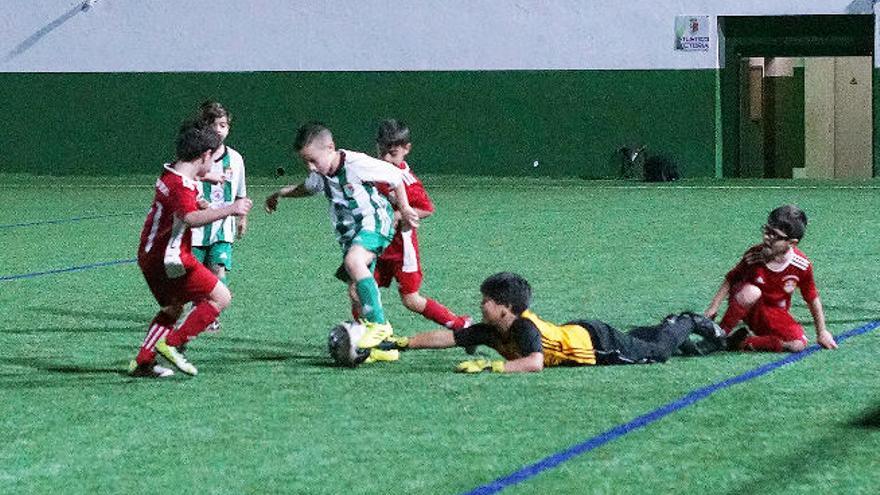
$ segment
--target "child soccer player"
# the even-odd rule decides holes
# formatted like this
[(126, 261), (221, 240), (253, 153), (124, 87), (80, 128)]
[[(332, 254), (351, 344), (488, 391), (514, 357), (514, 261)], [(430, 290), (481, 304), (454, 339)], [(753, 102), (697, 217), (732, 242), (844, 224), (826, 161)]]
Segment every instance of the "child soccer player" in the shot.
[[(267, 197), (265, 207), (268, 213), (275, 212), (280, 197), (301, 197), (323, 192), (330, 203), (330, 217), (343, 253), (344, 272), (354, 285), (368, 329), (356, 344), (361, 348), (373, 348), (392, 335), (393, 330), (386, 320), (377, 284), (372, 272), (373, 265), (379, 255), (391, 242), (394, 232), (394, 213), (387, 199), (379, 192), (374, 183), (379, 182), (387, 183), (395, 193), (403, 229), (418, 227), (418, 214), (409, 204), (402, 171), (388, 163), (361, 153), (336, 148), (331, 131), (322, 124), (313, 122), (299, 128), (295, 142), (295, 148), (310, 173), (304, 182), (294, 186), (286, 186)], [(384, 360), (396, 360), (395, 355)]]
[[(397, 230), (391, 243), (378, 258), (375, 271), (375, 277), (379, 287), (389, 287), (392, 280), (397, 280), (401, 300), (406, 308), (450, 329), (458, 330), (470, 324), (469, 318), (457, 315), (435, 300), (423, 296), (419, 291), (423, 278), (416, 227), (406, 230)], [(409, 203), (422, 220), (434, 213), (434, 206), (423, 185), (413, 172), (405, 159), (412, 149), (410, 128), (404, 123), (390, 118), (380, 124), (376, 140), (378, 157), (401, 169)], [(378, 183), (377, 186), (385, 196), (394, 196), (386, 184)], [(356, 294), (352, 294), (353, 310), (356, 319), (359, 315)]]
[[(798, 287), (812, 315), (819, 344), (828, 349), (838, 348), (834, 338), (826, 329), (823, 309), (814, 280), (812, 264), (798, 247), (807, 227), (807, 217), (801, 209), (794, 205), (784, 205), (771, 211), (763, 228), (763, 242), (748, 249), (741, 260), (726, 276), (704, 314), (714, 319), (723, 300), (728, 298), (728, 308), (719, 325), (728, 333), (727, 346), (729, 350), (766, 351), (775, 352), (798, 352), (806, 348), (807, 342), (803, 327), (790, 314), (792, 292)], [(747, 326), (733, 332), (734, 327), (744, 319)]]
[[(210, 208), (218, 208), (232, 204), (235, 199), (247, 197), (244, 162), (242, 156), (235, 150), (225, 144), (231, 126), (231, 116), (225, 107), (214, 101), (206, 101), (200, 107), (198, 119), (215, 130), (220, 137), (221, 146), (214, 152), (211, 174), (225, 179), (222, 183), (214, 184), (207, 181), (202, 182), (199, 195), (208, 202)], [(247, 228), (247, 215), (243, 216), (227, 216), (208, 225), (192, 228), (192, 244), (194, 256), (211, 270), (224, 284), (228, 285), (227, 276), (233, 265), (233, 255), (232, 243), (245, 235)], [(220, 324), (218, 319), (209, 326), (208, 331), (219, 331)]]
[[(196, 376), (197, 370), (178, 348), (206, 329), (231, 302), (231, 292), (210, 270), (196, 260), (191, 251), (191, 227), (203, 226), (232, 215), (246, 216), (252, 205), (250, 199), (242, 198), (220, 208), (200, 209), (197, 204), (199, 177), (209, 173), (213, 162), (213, 154), (221, 145), (220, 137), (212, 128), (199, 122), (187, 122), (180, 128), (176, 142), (176, 162), (164, 165), (163, 173), (156, 182), (154, 200), (143, 227), (138, 254), (138, 264), (152, 293), (161, 307), (149, 326), (147, 335), (135, 360), (131, 362), (129, 372), (134, 376), (157, 377), (170, 376), (174, 372), (155, 363), (155, 351), (159, 352), (182, 372)], [(192, 300), (194, 307), (178, 328), (173, 327), (182, 312), (184, 304)]]
[(525, 279), (515, 273), (503, 272), (489, 277), (480, 285), (482, 321), (458, 331), (440, 330), (422, 333), (409, 337), (395, 337), (381, 344), (382, 348), (407, 349), (430, 349), (484, 345), (494, 348), (505, 360), (476, 359), (462, 362), (456, 367), (456, 371), (470, 373), (486, 371), (511, 373), (516, 372), (537, 372), (548, 366), (642, 364), (666, 361), (689, 336), (692, 330), (705, 338), (723, 339), (722, 331), (707, 318), (689, 313), (668, 316), (659, 325), (634, 329), (628, 333), (623, 333), (598, 320), (577, 320), (559, 326), (542, 319), (529, 309), (531, 298), (531, 287)]

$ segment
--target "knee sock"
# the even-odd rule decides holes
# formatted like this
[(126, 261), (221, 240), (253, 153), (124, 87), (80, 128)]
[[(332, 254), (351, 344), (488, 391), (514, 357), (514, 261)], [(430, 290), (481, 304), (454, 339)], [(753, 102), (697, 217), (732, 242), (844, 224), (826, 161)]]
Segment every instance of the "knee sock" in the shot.
[(731, 298), (729, 302), (728, 307), (719, 325), (723, 330), (729, 334), (738, 323), (748, 314), (749, 308), (747, 308), (738, 302), (735, 298)]
[(136, 360), (138, 364), (146, 364), (152, 362), (155, 358), (155, 345), (158, 340), (164, 337), (170, 332), (176, 322), (163, 312), (159, 312), (150, 323), (147, 334), (139, 350)]
[(458, 316), (437, 301), (426, 297), (426, 303), (425, 307), (421, 313), (424, 317), (445, 327), (455, 330), (461, 329), (464, 325), (464, 319)]
[(180, 327), (170, 332), (166, 338), (166, 343), (174, 347), (179, 346), (187, 342), (199, 334), (218, 317), (220, 313), (215, 306), (206, 300), (199, 301), (180, 326)]
[(774, 352), (778, 353), (783, 351), (783, 345), (781, 340), (776, 337), (768, 335), (764, 335), (762, 336), (748, 336), (743, 342), (742, 350), (747, 351), (757, 351)]
[(383, 324), (386, 323), (384, 312), (377, 283), (373, 277), (366, 277), (356, 282), (356, 290), (361, 303), (361, 312), (364, 318), (371, 322)]

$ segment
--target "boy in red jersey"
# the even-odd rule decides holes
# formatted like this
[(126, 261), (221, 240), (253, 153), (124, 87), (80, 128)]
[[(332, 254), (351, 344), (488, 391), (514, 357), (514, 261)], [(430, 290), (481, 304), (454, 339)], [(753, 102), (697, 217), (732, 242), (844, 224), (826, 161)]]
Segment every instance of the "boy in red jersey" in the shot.
[[(219, 135), (208, 125), (196, 122), (187, 122), (180, 127), (176, 142), (176, 162), (165, 164), (163, 174), (157, 179), (154, 200), (143, 227), (138, 254), (138, 264), (151, 291), (161, 308), (150, 324), (146, 337), (135, 360), (131, 362), (129, 371), (132, 376), (161, 377), (170, 376), (173, 372), (156, 364), (155, 351), (159, 352), (181, 371), (191, 375), (197, 374), (197, 369), (187, 361), (179, 347), (205, 330), (231, 302), (231, 292), (210, 270), (196, 260), (191, 251), (191, 227), (203, 226), (231, 215), (245, 216), (253, 204), (248, 198), (239, 198), (229, 205), (212, 209), (200, 209), (197, 202), (199, 184), (197, 178), (209, 174), (213, 161), (212, 154), (221, 144)], [(177, 329), (173, 327), (182, 313), (184, 304), (193, 301), (193, 309)]]
[[(727, 275), (704, 313), (707, 317), (714, 318), (722, 301), (728, 298), (728, 308), (719, 325), (728, 333), (727, 344), (728, 350), (783, 352), (799, 352), (808, 345), (803, 327), (790, 314), (792, 292), (798, 287), (813, 317), (818, 343), (826, 349), (834, 349), (838, 346), (826, 328), (823, 307), (814, 281), (812, 264), (797, 246), (807, 227), (807, 217), (801, 209), (794, 205), (784, 205), (771, 211), (763, 228), (763, 242), (748, 249), (741, 260)], [(734, 327), (743, 319), (747, 326), (734, 331)]]
[[(377, 284), (381, 287), (389, 287), (393, 279), (397, 281), (401, 300), (406, 308), (450, 329), (458, 330), (470, 324), (469, 317), (457, 315), (435, 300), (423, 296), (419, 291), (423, 278), (416, 227), (408, 230), (398, 229), (391, 243), (379, 257), (374, 274)], [(416, 211), (420, 219), (430, 216), (434, 211), (434, 206), (422, 183), (414, 174), (405, 160), (412, 148), (410, 129), (404, 122), (390, 118), (380, 124), (376, 140), (379, 158), (394, 165), (403, 171), (405, 187), (410, 204)], [(376, 184), (381, 192), (391, 198), (393, 194), (387, 184)], [(358, 311), (356, 294), (352, 294), (353, 312), (357, 318)], [(395, 218), (400, 217), (395, 207)]]

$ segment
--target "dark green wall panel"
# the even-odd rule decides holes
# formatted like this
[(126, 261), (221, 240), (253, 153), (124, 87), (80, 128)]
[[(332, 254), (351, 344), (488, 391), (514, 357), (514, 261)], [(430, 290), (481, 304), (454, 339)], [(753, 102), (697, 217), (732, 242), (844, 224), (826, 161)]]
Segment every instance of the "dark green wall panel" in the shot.
[(51, 174), (117, 174), (154, 172), (160, 161), (170, 159), (176, 126), (205, 98), (218, 98), (232, 110), (235, 119), (229, 143), (243, 152), (251, 175), (268, 175), (279, 166), (295, 167), (290, 147), (296, 124), (313, 119), (326, 122), (335, 132), (339, 146), (371, 152), (374, 129), (380, 118), (397, 117), (409, 121), (414, 133), (413, 162), (422, 173), (460, 173), (478, 175), (528, 175), (610, 177), (617, 173), (616, 149), (623, 145), (647, 143), (651, 151), (666, 154), (677, 162), (685, 177), (714, 176), (714, 70), (686, 71), (508, 71), (486, 72), (308, 72), (238, 73), (0, 74), (0, 111), (4, 124), (0, 142), (5, 152), (0, 171)]

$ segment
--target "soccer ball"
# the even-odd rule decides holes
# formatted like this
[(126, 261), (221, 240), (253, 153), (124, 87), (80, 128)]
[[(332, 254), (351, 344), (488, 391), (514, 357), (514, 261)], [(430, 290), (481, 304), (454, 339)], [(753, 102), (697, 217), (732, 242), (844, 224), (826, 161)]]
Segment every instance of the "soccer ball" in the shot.
[(359, 349), (356, 344), (366, 330), (364, 325), (358, 322), (349, 321), (345, 321), (333, 327), (330, 331), (328, 338), (328, 350), (335, 363), (341, 366), (352, 367), (352, 368), (357, 366), (366, 360), (369, 355), (369, 349)]

